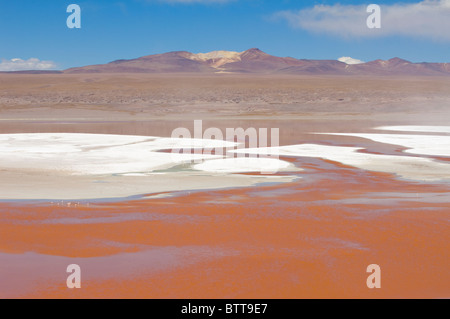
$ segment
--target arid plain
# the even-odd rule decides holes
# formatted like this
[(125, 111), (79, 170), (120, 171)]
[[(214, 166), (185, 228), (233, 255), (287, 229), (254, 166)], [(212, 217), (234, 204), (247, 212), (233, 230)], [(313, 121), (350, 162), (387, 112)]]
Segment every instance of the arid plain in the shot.
[[(0, 74), (0, 298), (30, 297), (83, 298), (328, 298), (450, 298), (449, 252), (450, 170), (449, 126), (450, 112), (450, 77), (414, 76), (338, 76), (227, 74), (130, 74), (87, 73), (83, 74)], [(203, 120), (203, 128), (280, 128), (280, 160), (289, 163), (289, 168), (271, 176), (250, 172), (218, 173), (214, 171), (167, 167), (144, 174), (91, 173), (85, 174), (52, 170), (45, 165), (52, 161), (83, 165), (71, 147), (83, 147), (68, 133), (100, 135), (169, 138), (174, 129), (181, 127), (193, 130), (194, 120)], [(15, 134), (45, 134), (62, 141), (69, 151), (31, 151), (30, 135), (15, 139)], [(68, 289), (66, 266), (77, 263), (82, 269), (82, 289)], [(382, 289), (369, 289), (366, 284), (369, 264), (379, 264), (382, 271)], [(103, 157), (90, 157), (94, 164), (84, 170), (101, 167)], [(99, 142), (93, 146), (97, 150), (106, 146)]]

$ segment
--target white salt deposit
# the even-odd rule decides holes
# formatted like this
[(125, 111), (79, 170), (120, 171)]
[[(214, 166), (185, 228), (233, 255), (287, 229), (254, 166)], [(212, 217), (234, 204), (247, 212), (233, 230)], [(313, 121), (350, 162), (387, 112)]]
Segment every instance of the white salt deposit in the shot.
[[(0, 134), (0, 199), (72, 199), (113, 198), (161, 192), (202, 189), (216, 189), (230, 187), (246, 187), (265, 182), (292, 182), (296, 176), (256, 176), (236, 174), (246, 172), (259, 172), (263, 174), (270, 174), (280, 171), (290, 171), (301, 170), (290, 163), (276, 158), (228, 158), (196, 152), (192, 154), (184, 152), (174, 154), (167, 150), (176, 149), (235, 147), (237, 143), (215, 140), (95, 134), (49, 133), (36, 133), (32, 134)], [(302, 144), (286, 146), (235, 150), (230, 153), (278, 156), (313, 157), (320, 158), (371, 171), (391, 173), (408, 179), (428, 181), (450, 180), (450, 164), (432, 159), (415, 156), (370, 154), (362, 152), (363, 148), (319, 145), (315, 144)], [(441, 135), (323, 133), (328, 134), (366, 138), (376, 142), (398, 145), (408, 148), (405, 152), (417, 154), (440, 156), (450, 156), (450, 136)], [(379, 129), (401, 130), (448, 133), (448, 127), (396, 126)]]
[(232, 158), (209, 160), (197, 165), (193, 166), (194, 169), (210, 172), (221, 173), (232, 173), (255, 172), (259, 172), (269, 174), (275, 173), (279, 171), (293, 171), (300, 170), (288, 162), (271, 158), (245, 158)]
[(220, 156), (211, 155), (164, 152), (157, 151), (175, 148), (201, 148), (228, 147), (236, 145), (235, 143), (217, 140), (212, 140), (176, 138), (166, 138), (118, 135), (57, 133), (37, 133), (33, 134), (0, 134), (0, 167), (4, 169), (41, 170), (63, 173), (71, 175), (86, 175), (123, 174), (149, 172), (168, 168), (195, 160), (199, 161), (205, 159), (220, 158)]
[(80, 199), (113, 198), (161, 192), (239, 187), (246, 187), (267, 182), (291, 182), (295, 176), (282, 176), (275, 179), (270, 176), (253, 176), (226, 173), (262, 170), (276, 164), (282, 167), (289, 166), (285, 162), (274, 160), (269, 162), (241, 161), (231, 162), (226, 160), (205, 166), (205, 171), (200, 172), (202, 166), (192, 167), (195, 163), (215, 159), (222, 159), (222, 156), (204, 154), (196, 151), (192, 154), (184, 152), (174, 154), (167, 150), (178, 149), (232, 147), (239, 144), (217, 140), (162, 138), (154, 137), (93, 134), (44, 133), (34, 134), (0, 134), (0, 199)]
[(309, 157), (315, 157), (337, 162), (362, 169), (379, 172), (393, 173), (405, 178), (417, 180), (432, 181), (446, 179), (450, 179), (450, 164), (442, 163), (427, 158), (387, 155), (383, 155), (364, 153), (360, 152), (363, 148), (333, 146), (329, 146), (314, 144), (303, 144), (297, 145), (266, 148), (236, 150), (235, 153), (252, 154), (278, 154), (282, 156)]
[(388, 144), (392, 144), (406, 147), (409, 148), (403, 152), (409, 153), (436, 156), (450, 156), (450, 136), (440, 135), (421, 135), (399, 134), (371, 134), (349, 133), (320, 133), (322, 134), (331, 135), (348, 136), (365, 138), (376, 142)]

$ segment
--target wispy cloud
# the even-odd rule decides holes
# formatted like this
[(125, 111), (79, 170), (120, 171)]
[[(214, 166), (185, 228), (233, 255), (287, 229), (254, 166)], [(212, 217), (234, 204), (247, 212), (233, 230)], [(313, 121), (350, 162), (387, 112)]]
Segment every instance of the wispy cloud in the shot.
[(319, 5), (298, 11), (282, 11), (275, 14), (275, 17), (287, 20), (292, 27), (320, 33), (326, 33), (346, 38), (357, 37), (376, 37), (397, 35), (401, 36), (418, 37), (427, 38), (440, 41), (450, 41), (450, 0), (427, 0), (417, 3), (400, 3), (381, 5), (381, 29), (369, 29), (365, 23), (370, 13), (366, 13), (367, 5)]
[(15, 58), (10, 60), (2, 59), (0, 63), (0, 71), (12, 71), (35, 70), (49, 70), (57, 68), (56, 62), (50, 61), (42, 61), (36, 58), (32, 58), (25, 60), (19, 58)]

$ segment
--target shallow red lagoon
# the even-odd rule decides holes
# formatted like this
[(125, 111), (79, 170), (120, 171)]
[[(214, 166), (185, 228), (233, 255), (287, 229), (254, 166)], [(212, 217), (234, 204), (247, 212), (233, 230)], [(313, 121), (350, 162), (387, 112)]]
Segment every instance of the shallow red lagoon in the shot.
[[(387, 174), (368, 172), (321, 160), (289, 159), (294, 162), (300, 161), (307, 170), (301, 173), (302, 179), (286, 184), (216, 191), (184, 192), (168, 197), (127, 201), (91, 202), (68, 203), (24, 202), (0, 204), (0, 297), (113, 298), (323, 298), (388, 298), (407, 297), (448, 298), (450, 277), (448, 270), (450, 236), (448, 214), (450, 209), (448, 185), (404, 181)], [(80, 264), (82, 271), (82, 289), (71, 290), (66, 287), (66, 266), (73, 263)], [(366, 287), (366, 267), (371, 264), (381, 265), (383, 288), (372, 290)]]

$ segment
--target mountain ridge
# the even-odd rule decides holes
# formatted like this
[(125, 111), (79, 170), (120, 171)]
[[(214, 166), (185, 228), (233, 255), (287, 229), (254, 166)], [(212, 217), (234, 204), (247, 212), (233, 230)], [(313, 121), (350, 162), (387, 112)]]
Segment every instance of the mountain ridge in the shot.
[(442, 75), (450, 76), (450, 63), (414, 63), (397, 57), (387, 60), (377, 60), (355, 64), (349, 64), (336, 60), (316, 60), (274, 56), (266, 53), (257, 48), (252, 48), (243, 52), (229, 51), (214, 51), (206, 53), (193, 53), (186, 51), (176, 51), (139, 57), (134, 59), (120, 59), (104, 64), (91, 65), (72, 68), (60, 71), (67, 74), (78, 73), (203, 73), (208, 74), (225, 73), (263, 74), (336, 75)]

